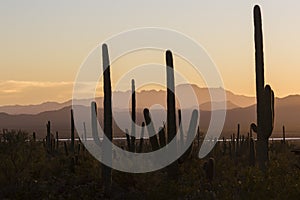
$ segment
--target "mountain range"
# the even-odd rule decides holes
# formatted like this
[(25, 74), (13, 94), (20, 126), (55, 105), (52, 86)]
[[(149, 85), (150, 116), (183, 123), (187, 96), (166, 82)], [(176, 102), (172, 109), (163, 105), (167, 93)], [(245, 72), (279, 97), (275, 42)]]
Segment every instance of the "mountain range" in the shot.
[[(70, 112), (72, 100), (62, 103), (48, 102), (37, 105), (22, 105), (4, 106), (0, 107), (0, 129), (21, 129), (30, 132), (36, 131), (38, 138), (44, 138), (46, 134), (46, 124), (49, 119), (52, 124), (52, 131), (58, 131), (61, 137), (69, 137), (70, 133)], [(241, 130), (244, 135), (248, 133), (250, 124), (256, 121), (256, 112), (255, 97), (249, 97), (242, 95), (237, 95), (229, 91), (225, 91), (227, 96), (226, 101), (227, 105), (226, 118), (223, 130), (223, 134), (227, 135), (236, 132), (238, 122), (241, 126)], [(275, 116), (274, 135), (280, 134), (284, 124), (287, 132), (291, 136), (300, 136), (300, 122), (300, 95), (293, 95), (283, 98), (275, 98)], [(210, 121), (211, 111), (211, 104), (214, 104), (216, 110), (220, 109), (223, 102), (210, 102), (210, 96), (208, 90), (216, 95), (224, 89), (220, 88), (213, 88), (209, 90), (206, 88), (200, 88), (194, 85), (193, 89), (196, 95), (198, 101), (200, 113), (200, 130), (204, 132), (207, 130)], [(149, 91), (141, 91), (136, 93), (137, 103), (137, 123), (140, 124), (143, 120), (142, 109), (151, 107), (154, 104), (159, 104), (162, 106), (152, 108), (157, 109), (163, 113), (166, 103), (166, 91), (161, 91), (151, 90)], [(113, 92), (114, 109), (117, 114), (125, 117), (130, 104), (130, 91), (125, 92)], [(96, 101), (98, 105), (98, 113), (100, 125), (103, 119), (102, 97), (97, 97)], [(176, 89), (176, 94), (185, 91), (186, 85), (179, 85)], [(114, 125), (115, 135), (122, 136), (123, 132), (116, 126)], [(180, 109), (190, 109), (196, 106), (191, 102), (188, 106)], [(87, 107), (91, 101), (90, 99), (81, 100)], [(188, 95), (184, 97), (187, 99), (193, 98)], [(184, 115), (182, 120), (187, 120)]]

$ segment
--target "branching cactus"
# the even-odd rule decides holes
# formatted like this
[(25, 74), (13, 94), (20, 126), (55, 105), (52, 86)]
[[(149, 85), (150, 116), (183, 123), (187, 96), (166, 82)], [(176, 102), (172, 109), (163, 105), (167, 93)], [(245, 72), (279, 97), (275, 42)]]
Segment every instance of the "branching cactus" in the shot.
[(257, 134), (257, 157), (259, 166), (263, 171), (266, 167), (266, 163), (268, 160), (268, 140), (271, 135), (273, 130), (274, 120), (274, 93), (270, 86), (268, 85), (265, 86), (264, 77), (264, 65), (263, 44), (262, 25), (261, 18), (261, 14), (260, 7), (256, 5), (254, 8), (254, 18), (255, 40), (255, 52), (256, 74), (256, 86), (257, 108), (257, 125), (253, 123), (251, 126), (252, 130)]

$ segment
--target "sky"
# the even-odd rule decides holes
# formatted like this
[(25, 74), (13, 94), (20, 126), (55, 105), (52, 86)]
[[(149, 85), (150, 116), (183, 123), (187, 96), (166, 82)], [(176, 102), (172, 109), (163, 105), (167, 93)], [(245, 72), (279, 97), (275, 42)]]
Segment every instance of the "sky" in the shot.
[[(300, 4), (299, 0), (245, 1), (237, 0), (219, 1), (213, 0), (209, 1), (189, 0), (185, 1), (173, 0), (153, 0), (149, 1), (133, 0), (116, 1), (112, 0), (80, 0), (54, 0), (50, 1), (42, 0), (5, 0), (0, 2), (0, 18), (1, 30), (0, 45), (0, 105), (23, 104), (35, 104), (47, 101), (55, 101), (62, 102), (72, 98), (73, 83), (81, 65), (94, 48), (113, 35), (132, 29), (146, 27), (157, 27), (171, 29), (182, 33), (196, 41), (204, 48), (218, 68), (224, 83), (224, 88), (236, 93), (251, 96), (255, 95), (254, 45), (253, 40), (253, 20), (252, 11), (255, 4), (259, 4), (262, 10), (263, 20), (265, 60), (265, 78), (267, 83), (271, 85), (277, 97), (282, 97), (292, 94), (300, 94), (300, 60), (299, 56), (300, 42)], [(186, 73), (191, 75), (192, 81), (201, 87), (205, 86), (201, 78), (193, 77), (193, 72), (187, 68)], [(117, 67), (112, 73), (114, 86), (117, 82)], [(130, 56), (126, 59), (128, 63), (135, 63)], [(153, 86), (155, 90), (160, 88)], [(141, 55), (139, 60), (143, 60)]]

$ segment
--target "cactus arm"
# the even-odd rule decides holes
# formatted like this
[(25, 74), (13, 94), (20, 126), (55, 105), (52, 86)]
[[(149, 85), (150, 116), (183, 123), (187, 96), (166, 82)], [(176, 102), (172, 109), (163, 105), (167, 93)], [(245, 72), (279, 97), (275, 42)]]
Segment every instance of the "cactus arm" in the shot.
[(265, 115), (265, 121), (264, 128), (262, 132), (263, 136), (263, 138), (268, 139), (271, 135), (273, 130), (274, 124), (274, 94), (270, 86), (268, 84), (265, 88), (265, 111), (264, 109)]
[(143, 111), (146, 124), (148, 132), (151, 145), (152, 146), (152, 150), (155, 151), (159, 149), (159, 145), (157, 137), (155, 133), (155, 129), (153, 123), (151, 119), (151, 115), (150, 114), (149, 109), (144, 109), (144, 111)]

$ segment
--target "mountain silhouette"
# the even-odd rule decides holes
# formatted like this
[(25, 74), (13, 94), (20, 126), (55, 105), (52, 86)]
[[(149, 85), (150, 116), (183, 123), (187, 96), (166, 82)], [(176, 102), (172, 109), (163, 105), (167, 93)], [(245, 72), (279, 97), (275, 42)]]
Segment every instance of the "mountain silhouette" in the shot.
[[(47, 111), (58, 110), (68, 106), (72, 106), (72, 101), (70, 100), (62, 103), (52, 102), (46, 102), (41, 104), (35, 105), (18, 105), (0, 106), (0, 111), (5, 113), (14, 115), (21, 114), (36, 114)], [(194, 91), (199, 104), (201, 109), (209, 111), (211, 103), (209, 91), (217, 95), (224, 90), (221, 88), (212, 88), (208, 90), (208, 88), (201, 88), (196, 85), (191, 85), (181, 84), (176, 87), (176, 93), (186, 95), (185, 91), (187, 90), (187, 87), (191, 87)], [(158, 104), (164, 107), (166, 106), (166, 92), (162, 90), (146, 90), (148, 91), (142, 90), (144, 91), (136, 92), (137, 104), (137, 109), (142, 109), (146, 107), (150, 107), (155, 104)], [(249, 97), (242, 95), (237, 95), (229, 91), (225, 90), (228, 109), (231, 109), (241, 107), (246, 107), (255, 104), (255, 97)], [(130, 106), (130, 102), (129, 102), (131, 95), (130, 91), (114, 91), (113, 94), (113, 107), (121, 110), (126, 109)], [(102, 104), (103, 98), (98, 96), (96, 99), (99, 108), (102, 108)], [(90, 99), (84, 99), (86, 100), (81, 100), (82, 104), (89, 105), (91, 101)], [(214, 102), (218, 110), (219, 107), (220, 102)], [(194, 97), (189, 96), (185, 96), (186, 101)], [(192, 100), (188, 107), (194, 107)]]
[[(35, 131), (38, 138), (44, 138), (46, 135), (46, 124), (49, 119), (51, 122), (51, 128), (52, 132), (58, 131), (60, 136), (66, 138), (70, 138), (70, 112), (71, 106), (66, 106), (57, 110), (47, 111), (36, 114), (19, 114), (15, 115), (4, 113), (0, 113), (0, 129), (21, 129), (30, 132)], [(282, 125), (285, 125), (287, 133), (287, 137), (297, 135), (300, 131), (300, 125), (299, 121), (300, 117), (300, 95), (294, 95), (283, 98), (277, 98), (275, 102), (275, 123), (273, 136), (281, 136)], [(223, 131), (224, 135), (228, 136), (228, 135), (236, 132), (238, 122), (241, 126), (241, 131), (245, 136), (249, 131), (249, 127), (252, 122), (256, 121), (256, 105), (252, 105), (243, 108), (231, 106), (227, 111), (225, 123)], [(209, 110), (204, 110), (209, 107), (208, 105), (201, 106), (205, 109), (200, 111), (200, 129), (204, 132), (207, 130), (210, 119), (211, 113)], [(143, 120), (142, 108), (138, 108), (136, 119), (138, 124), (141, 124)], [(101, 108), (102, 102), (98, 102), (99, 107), (98, 112), (98, 117), (101, 125), (103, 120), (103, 109)], [(117, 115), (122, 117), (127, 117), (125, 109), (114, 109)], [(115, 136), (124, 136), (124, 133), (114, 124)], [(166, 96), (159, 96), (164, 103)], [(161, 94), (161, 91), (153, 91), (151, 92)], [(155, 112), (165, 112), (159, 109)], [(183, 115), (183, 120), (189, 119)], [(141, 92), (142, 96), (146, 94), (145, 92)], [(162, 126), (162, 122), (157, 126)], [(130, 128), (129, 124), (127, 128)]]

